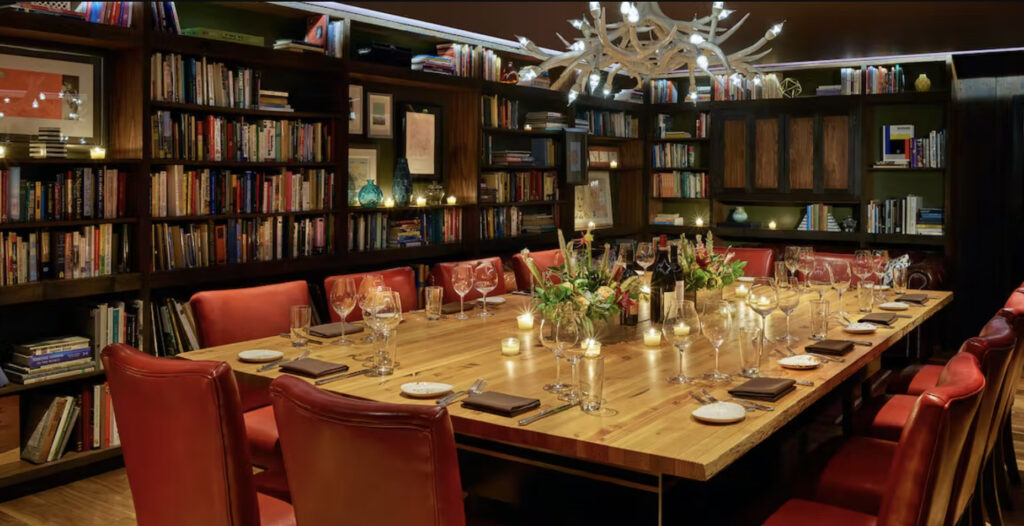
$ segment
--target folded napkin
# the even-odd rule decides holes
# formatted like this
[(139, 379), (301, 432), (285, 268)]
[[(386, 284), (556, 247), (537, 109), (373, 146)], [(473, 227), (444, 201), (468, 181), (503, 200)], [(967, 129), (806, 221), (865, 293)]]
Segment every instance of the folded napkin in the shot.
[(523, 397), (490, 391), (478, 394), (474, 394), (464, 399), (462, 406), (467, 408), (500, 415), (510, 417), (532, 410), (540, 405), (539, 399)]
[[(452, 302), (454, 303), (443, 304), (441, 310), (443, 314), (454, 314), (460, 312), (460, 302)], [(465, 304), (465, 310), (472, 310), (475, 306), (475, 302), (470, 301)]]
[(805, 350), (821, 354), (842, 356), (852, 350), (854, 346), (853, 342), (845, 340), (833, 340), (829, 339), (816, 342), (805, 347)]
[(776, 401), (791, 391), (795, 389), (795, 382), (791, 379), (780, 378), (758, 377), (750, 380), (728, 391), (732, 395), (739, 398), (746, 398), (767, 401)]
[(859, 322), (866, 322), (891, 326), (900, 317), (893, 313), (872, 313), (860, 318)]
[(309, 334), (317, 337), (328, 338), (339, 337), (343, 334), (347, 335), (362, 332), (365, 328), (361, 325), (352, 324), (343, 322), (334, 322), (310, 327)]
[(281, 371), (311, 378), (317, 378), (328, 375), (348, 371), (349, 365), (338, 364), (310, 358), (304, 358), (304, 359), (288, 362), (280, 366)]
[(928, 295), (923, 293), (907, 293), (909, 294), (904, 294), (896, 298), (896, 301), (914, 303), (923, 305), (930, 299)]

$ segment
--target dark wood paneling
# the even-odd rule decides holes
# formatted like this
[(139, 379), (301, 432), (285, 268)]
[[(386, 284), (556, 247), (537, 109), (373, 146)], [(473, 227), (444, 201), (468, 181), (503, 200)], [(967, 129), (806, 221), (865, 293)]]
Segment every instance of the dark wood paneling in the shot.
[(790, 119), (789, 124), (789, 189), (812, 190), (814, 186), (814, 117), (799, 117)]
[(447, 115), (445, 117), (444, 145), (445, 157), (444, 164), (447, 168), (447, 192), (451, 195), (456, 195), (460, 203), (476, 202), (476, 191), (480, 157), (479, 110), (480, 102), (479, 94), (472, 92), (453, 92), (448, 95)]
[(729, 120), (724, 123), (724, 180), (723, 187), (728, 188), (746, 188), (746, 120)]
[(824, 116), (823, 121), (823, 157), (824, 187), (828, 190), (840, 190), (849, 188), (849, 117), (844, 115)]
[(774, 118), (756, 119), (755, 128), (756, 135), (755, 170), (754, 179), (755, 188), (777, 190), (779, 186), (779, 118)]

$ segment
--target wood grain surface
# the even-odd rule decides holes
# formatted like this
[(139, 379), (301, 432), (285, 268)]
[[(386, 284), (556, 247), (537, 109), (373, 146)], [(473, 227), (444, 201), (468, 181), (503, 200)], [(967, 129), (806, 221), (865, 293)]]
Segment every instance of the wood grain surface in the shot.
[[(775, 363), (779, 355), (773, 352), (766, 354), (762, 375), (814, 381), (814, 387), (799, 387), (774, 405), (775, 412), (752, 411), (741, 423), (722, 426), (699, 423), (690, 414), (698, 406), (689, 393), (705, 386), (718, 398), (727, 398), (727, 388), (741, 383), (742, 377), (725, 384), (672, 385), (665, 381), (678, 367), (678, 353), (667, 345), (651, 348), (636, 340), (604, 345), (606, 406), (616, 412), (611, 416), (593, 417), (575, 408), (522, 427), (513, 419), (461, 408), (460, 404), (449, 406), (455, 432), (653, 474), (667, 474), (697, 480), (708, 480), (871, 361), (900, 338), (951, 301), (951, 292), (929, 291), (933, 299), (924, 306), (912, 306), (892, 329), (879, 329), (875, 334), (850, 337), (873, 342), (873, 347), (856, 346), (843, 363), (830, 362), (812, 371), (783, 370)], [(402, 383), (417, 381), (445, 382), (464, 390), (478, 378), (487, 378), (489, 390), (541, 399), (541, 410), (562, 404), (541, 387), (555, 378), (553, 355), (538, 344), (535, 331), (519, 332), (514, 318), (526, 309), (528, 298), (508, 294), (506, 304), (491, 309), (495, 316), (462, 321), (451, 319), (427, 322), (422, 312), (408, 313), (398, 332), (398, 369), (392, 377), (353, 377), (323, 386), (328, 390), (355, 397), (395, 403), (431, 404), (435, 402), (405, 398), (400, 389)], [(278, 371), (256, 372), (258, 365), (238, 362), (237, 352), (248, 349), (281, 349), (290, 357), (301, 353), (285, 338), (277, 336), (184, 353), (184, 359), (227, 361), (246, 380), (272, 381)], [(350, 365), (352, 371), (363, 368), (357, 357), (373, 349), (369, 343), (343, 347), (313, 344), (311, 357)], [(708, 342), (701, 338), (686, 355), (687, 373), (694, 377), (710, 370), (714, 355)], [(794, 345), (798, 350), (807, 344), (809, 309), (802, 304), (792, 316), (793, 333), (804, 339)], [(738, 342), (733, 336), (722, 346), (722, 371), (738, 373)], [(513, 336), (521, 338), (523, 352), (513, 358), (500, 354), (500, 339)], [(736, 323), (758, 323), (751, 311), (744, 305), (736, 307)], [(846, 294), (845, 311), (854, 312), (855, 294)], [(841, 339), (846, 334), (833, 324), (828, 336)]]

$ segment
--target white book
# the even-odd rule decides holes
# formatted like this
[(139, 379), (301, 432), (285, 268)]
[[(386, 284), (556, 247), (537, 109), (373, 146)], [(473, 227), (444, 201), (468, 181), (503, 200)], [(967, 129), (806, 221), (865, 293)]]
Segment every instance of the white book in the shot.
[(95, 384), (93, 387), (93, 395), (92, 406), (93, 410), (91, 414), (93, 435), (92, 440), (94, 449), (100, 448), (101, 429), (103, 400), (103, 388), (102, 384)]
[(61, 452), (60, 446), (64, 443), (63, 437), (67, 429), (68, 421), (74, 407), (74, 397), (66, 396), (68, 397), (62, 397), (65, 401), (64, 407), (57, 428), (57, 432), (51, 444), (51, 446), (46, 458), (47, 461), (52, 461), (58, 459)]

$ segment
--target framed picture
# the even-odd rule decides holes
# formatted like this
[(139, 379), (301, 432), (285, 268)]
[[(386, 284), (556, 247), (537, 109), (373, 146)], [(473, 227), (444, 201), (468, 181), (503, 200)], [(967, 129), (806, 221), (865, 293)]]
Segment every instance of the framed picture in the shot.
[(377, 180), (377, 149), (371, 146), (355, 146), (348, 149), (348, 201), (350, 205), (358, 205), (358, 192), (365, 185), (368, 180)]
[(4, 113), (0, 121), (0, 140), (26, 142), (38, 134), (39, 127), (59, 128), (62, 136), (67, 137), (69, 143), (102, 144), (105, 130), (103, 96), (104, 63), (101, 56), (79, 53), (0, 45), (0, 112)]
[(619, 152), (617, 147), (609, 146), (590, 146), (588, 149), (588, 168), (610, 168), (612, 161), (618, 163)]
[(367, 114), (368, 120), (367, 133), (367, 137), (372, 138), (393, 138), (393, 125), (392, 110), (393, 100), (391, 94), (377, 93), (367, 93)]
[(363, 134), (363, 87), (359, 85), (353, 85), (349, 84), (349, 134)]
[(603, 171), (590, 171), (588, 184), (576, 186), (575, 191), (574, 226), (576, 230), (585, 230), (592, 221), (595, 227), (609, 227), (614, 225), (613, 211), (614, 205), (611, 197), (612, 189), (611, 189), (609, 172)]
[(587, 131), (577, 131), (565, 130), (565, 167), (567, 183), (573, 185), (581, 185), (587, 183), (588, 158), (586, 153), (587, 151)]
[(441, 130), (441, 107), (435, 106), (406, 103), (400, 105), (402, 114), (403, 134), (402, 147), (409, 166), (410, 172), (413, 176), (438, 176), (442, 175)]

